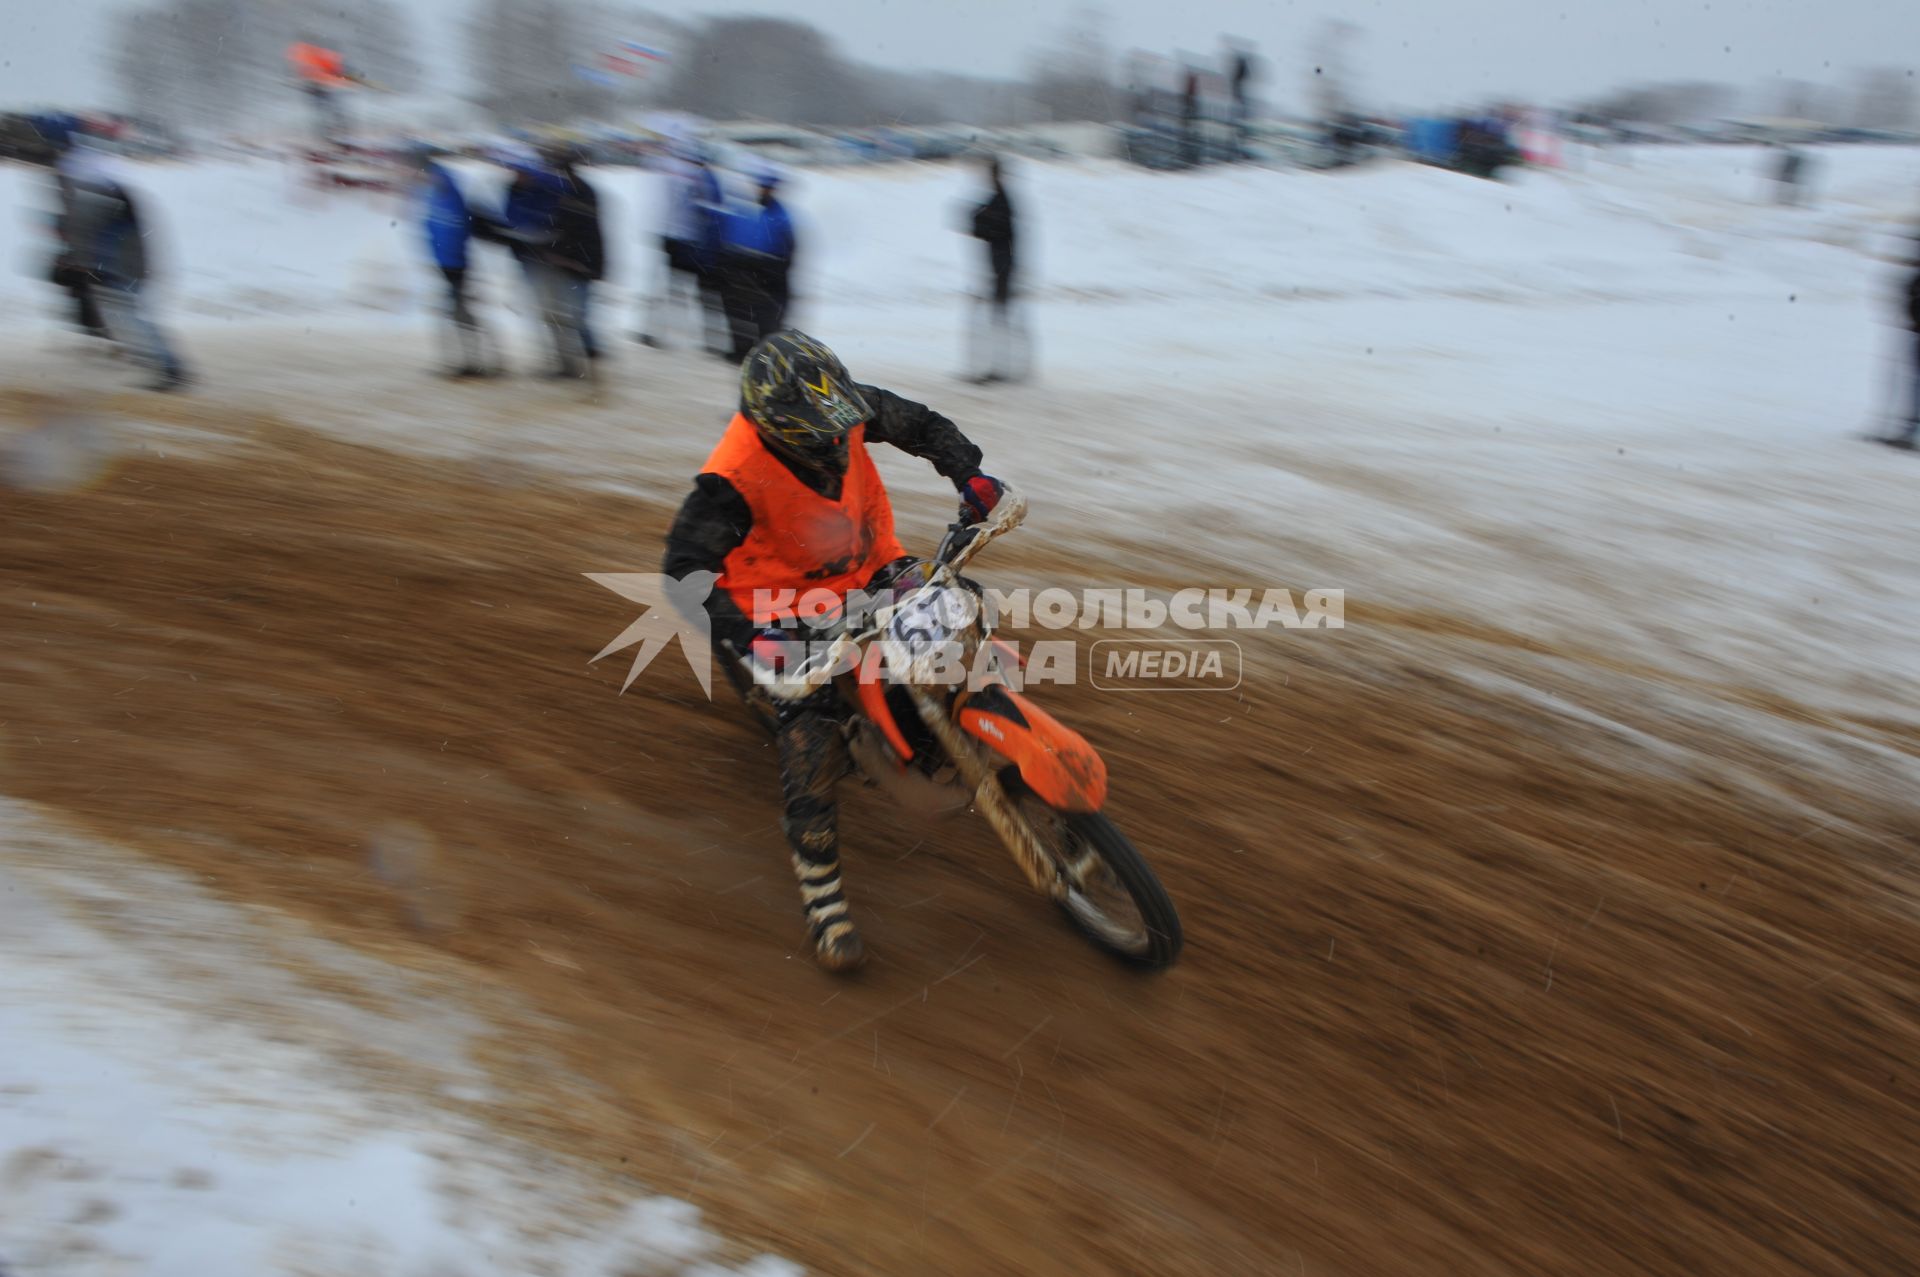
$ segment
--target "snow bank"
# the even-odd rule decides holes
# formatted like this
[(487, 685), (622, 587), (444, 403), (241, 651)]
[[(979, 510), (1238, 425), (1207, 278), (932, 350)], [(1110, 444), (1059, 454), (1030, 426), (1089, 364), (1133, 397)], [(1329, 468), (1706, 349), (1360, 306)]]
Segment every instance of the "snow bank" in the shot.
[[(1735, 282), (1747, 288), (1827, 249), (1880, 252), (1914, 209), (1920, 159), (1902, 148), (1833, 148), (1817, 156), (1818, 210), (1778, 209), (1768, 203), (1766, 153), (1748, 148), (1654, 148), (1596, 160), (1582, 173), (1524, 173), (1502, 186), (1402, 162), (1329, 175), (1242, 168), (1160, 175), (1109, 163), (1017, 165), (1012, 182), (1023, 214), (1023, 273), (1037, 298), (1101, 302), (1241, 299), (1679, 297)], [(188, 313), (219, 317), (409, 309), (434, 298), (415, 213), (404, 196), (314, 189), (297, 162), (127, 165), (146, 201), (177, 304)], [(785, 192), (803, 236), (800, 293), (844, 306), (942, 301), (978, 285), (979, 247), (961, 232), (978, 180), (970, 166), (912, 166), (799, 173)], [(655, 284), (660, 187), (651, 173), (597, 170), (613, 264), (606, 295), (617, 306)], [(22, 211), (0, 235), (0, 258), (17, 262), (21, 273), (0, 281), (0, 298), (46, 301), (35, 231), (47, 198), (29, 169), (0, 170), (0, 204)], [(500, 179), (484, 166), (467, 166), (463, 178), (476, 200), (497, 202)], [(509, 286), (501, 252), (485, 248), (481, 273)]]

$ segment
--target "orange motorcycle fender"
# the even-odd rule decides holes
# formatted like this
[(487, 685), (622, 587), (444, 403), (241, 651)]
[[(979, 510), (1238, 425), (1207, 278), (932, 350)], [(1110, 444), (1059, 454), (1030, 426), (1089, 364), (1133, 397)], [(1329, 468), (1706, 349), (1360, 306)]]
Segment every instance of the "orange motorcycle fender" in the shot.
[(1017, 767), (1024, 782), (1041, 800), (1059, 811), (1096, 812), (1104, 803), (1108, 791), (1105, 763), (1084, 738), (1043, 711), (1031, 700), (1003, 685), (993, 683), (967, 698), (956, 716), (961, 727)]
[(914, 752), (901, 730), (886, 700), (886, 683), (879, 679), (862, 677), (858, 682), (858, 697), (861, 709), (867, 718), (880, 728), (884, 738), (892, 748), (902, 766), (913, 757)]

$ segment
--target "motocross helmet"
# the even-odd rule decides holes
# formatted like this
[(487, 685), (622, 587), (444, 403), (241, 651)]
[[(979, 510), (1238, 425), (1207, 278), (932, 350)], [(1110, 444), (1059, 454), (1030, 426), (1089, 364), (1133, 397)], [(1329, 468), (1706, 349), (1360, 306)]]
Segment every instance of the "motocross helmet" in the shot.
[(807, 466), (843, 474), (847, 463), (847, 435), (868, 420), (871, 410), (838, 357), (822, 343), (795, 329), (784, 329), (761, 339), (747, 354), (742, 364), (740, 409), (772, 449)]

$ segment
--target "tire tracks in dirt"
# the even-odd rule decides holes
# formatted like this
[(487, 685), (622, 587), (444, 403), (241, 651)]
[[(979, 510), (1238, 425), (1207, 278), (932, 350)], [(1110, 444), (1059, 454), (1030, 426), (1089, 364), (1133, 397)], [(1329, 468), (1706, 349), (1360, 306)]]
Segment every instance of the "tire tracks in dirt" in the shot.
[[(1920, 1199), (1920, 1117), (1912, 1103), (1920, 948), (1911, 812), (1875, 787), (1844, 789), (1785, 744), (1646, 693), (1660, 672), (1549, 651), (1440, 614), (1350, 613), (1350, 629), (1248, 643), (1248, 689), (1239, 697), (1103, 697), (1083, 687), (1041, 693), (1107, 754), (1114, 815), (1160, 870), (1185, 917), (1189, 949), (1176, 971), (1141, 981), (1094, 954), (1023, 887), (976, 821), (909, 825), (856, 789), (843, 815), (850, 890), (876, 965), (837, 982), (812, 969), (781, 852), (770, 750), (730, 704), (708, 704), (676, 660), (662, 661), (620, 697), (621, 663), (586, 659), (631, 618), (581, 573), (649, 568), (670, 511), (539, 481), (491, 483), (483, 467), (406, 457), (253, 420), (199, 423), (246, 439), (232, 453), (121, 458), (73, 490), (7, 492), (0, 508), (0, 787), (389, 960), (458, 973), (539, 1013), (507, 1022), (477, 1052), (506, 1097), (488, 1113), (501, 1128), (710, 1209), (718, 1228), (828, 1272), (1897, 1272), (1909, 1254)], [(1101, 579), (1110, 565), (1010, 545), (979, 572)]]

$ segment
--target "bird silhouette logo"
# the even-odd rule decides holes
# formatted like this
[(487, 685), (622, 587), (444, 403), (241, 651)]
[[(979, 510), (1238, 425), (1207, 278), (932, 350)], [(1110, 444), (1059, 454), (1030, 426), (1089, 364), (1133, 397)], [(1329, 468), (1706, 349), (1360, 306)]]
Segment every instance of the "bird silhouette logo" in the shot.
[(639, 645), (620, 691), (627, 690), (652, 659), (678, 636), (684, 654), (705, 695), (711, 700), (711, 624), (704, 607), (719, 574), (701, 569), (678, 578), (658, 573), (586, 573), (587, 578), (631, 601), (642, 604), (646, 610), (590, 660), (590, 664), (629, 646)]

